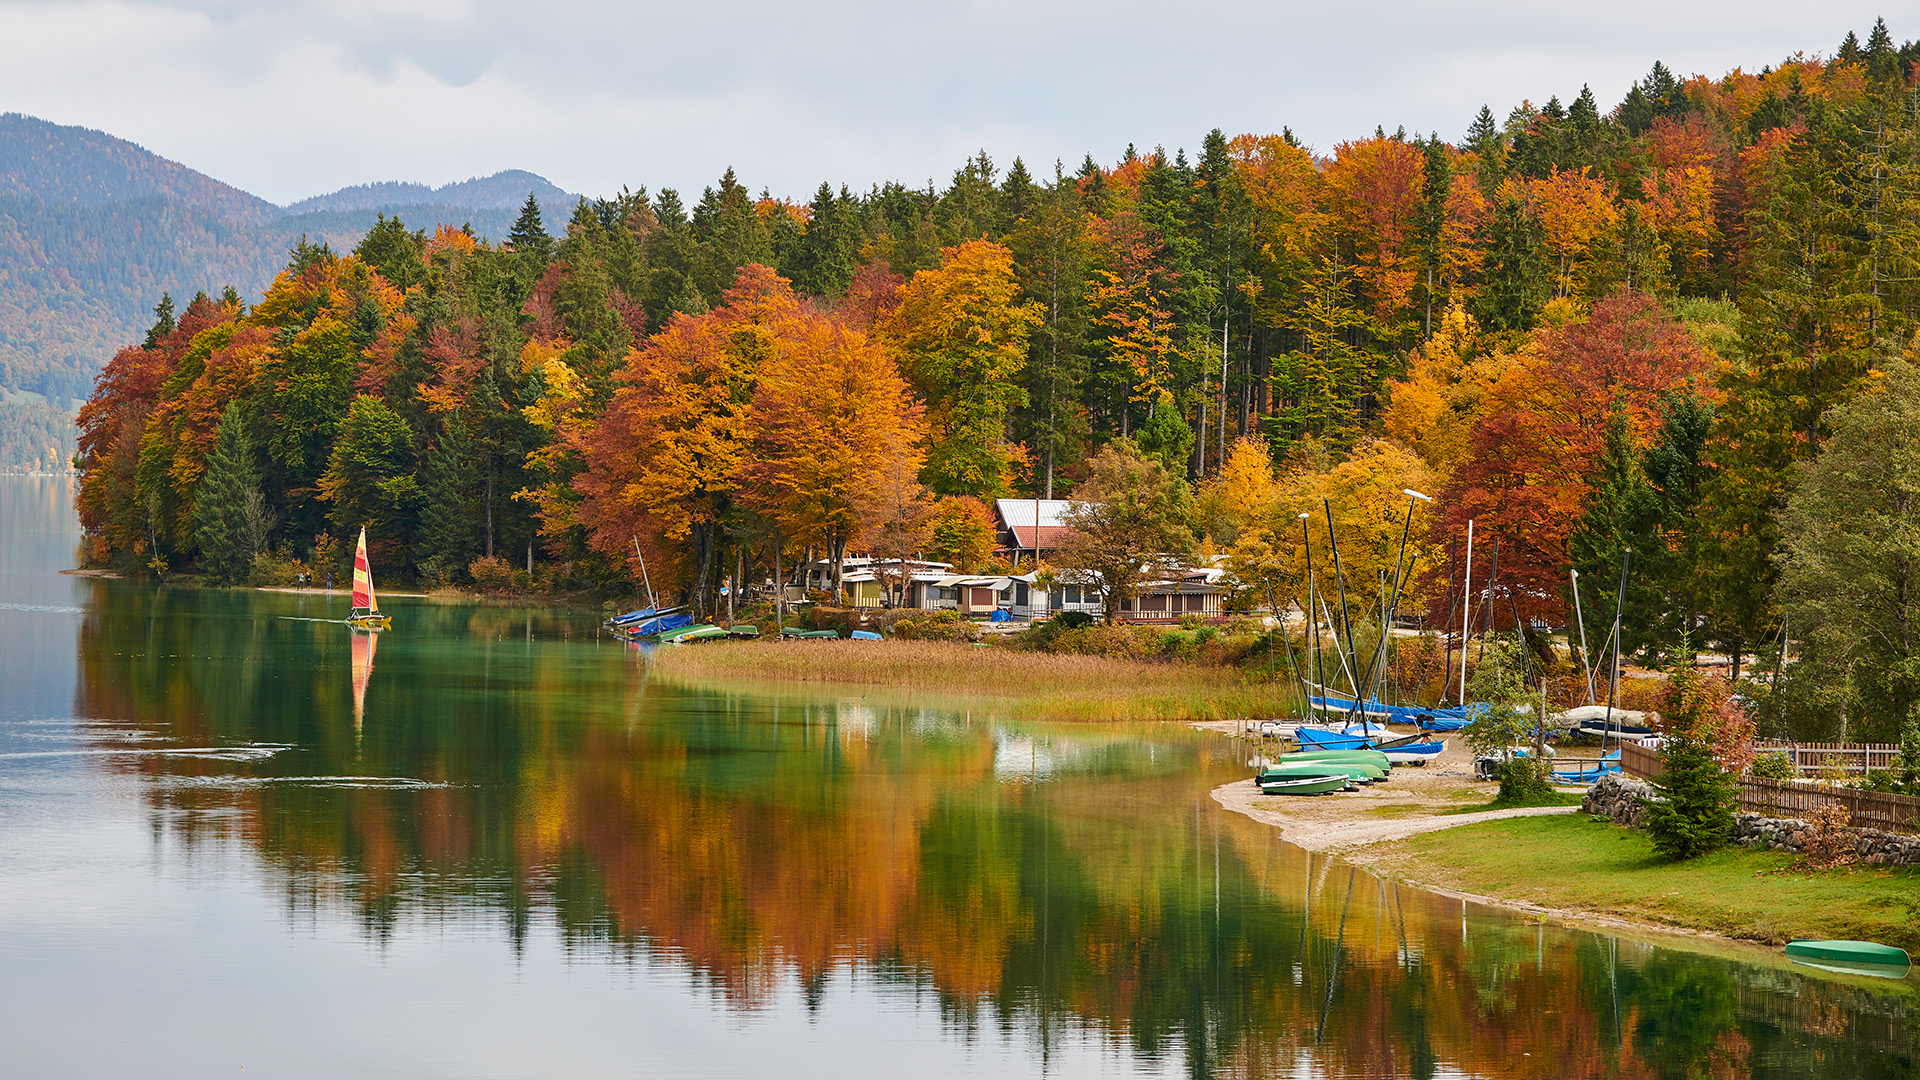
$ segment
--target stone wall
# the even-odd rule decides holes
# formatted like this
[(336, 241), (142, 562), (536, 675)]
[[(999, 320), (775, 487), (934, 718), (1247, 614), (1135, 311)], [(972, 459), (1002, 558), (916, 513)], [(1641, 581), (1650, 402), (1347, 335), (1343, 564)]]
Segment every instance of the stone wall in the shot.
[[(1581, 805), (1583, 811), (1631, 828), (1641, 828), (1644, 802), (1662, 798), (1651, 784), (1633, 777), (1615, 774), (1606, 776), (1590, 788)], [(1766, 817), (1755, 812), (1736, 813), (1733, 841), (1748, 846), (1803, 854), (1813, 827), (1803, 820)], [(1920, 837), (1874, 830), (1849, 828), (1843, 831), (1854, 838), (1856, 852), (1862, 862), (1889, 865), (1920, 865)]]

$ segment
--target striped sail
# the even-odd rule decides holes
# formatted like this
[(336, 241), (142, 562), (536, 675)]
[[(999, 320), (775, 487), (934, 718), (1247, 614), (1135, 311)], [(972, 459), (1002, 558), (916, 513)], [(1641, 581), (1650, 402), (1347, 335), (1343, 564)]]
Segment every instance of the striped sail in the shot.
[(367, 552), (366, 533), (362, 527), (354, 557), (351, 605), (353, 609), (371, 611), (376, 610), (375, 598)]

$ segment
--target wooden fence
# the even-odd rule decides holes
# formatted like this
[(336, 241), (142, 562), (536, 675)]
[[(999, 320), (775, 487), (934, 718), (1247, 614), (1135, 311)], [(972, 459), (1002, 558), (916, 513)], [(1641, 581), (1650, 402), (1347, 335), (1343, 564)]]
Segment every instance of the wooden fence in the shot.
[(1747, 776), (1742, 781), (1739, 803), (1741, 811), (1757, 812), (1767, 816), (1806, 819), (1812, 811), (1837, 803), (1847, 808), (1851, 826), (1895, 832), (1920, 833), (1920, 797), (1788, 781), (1777, 781)]
[[(1844, 777), (1864, 777), (1869, 771), (1897, 769), (1898, 745), (1839, 743), (1794, 743), (1756, 741), (1754, 748), (1758, 754), (1779, 754), (1787, 756), (1802, 777), (1833, 779)], [(1622, 766), (1630, 774), (1650, 781), (1663, 773), (1663, 763), (1657, 752), (1630, 742), (1622, 744)]]
[[(1798, 781), (1778, 781), (1750, 776), (1742, 778), (1738, 799), (1739, 810), (1774, 817), (1805, 819), (1814, 811), (1834, 803), (1845, 806), (1852, 826), (1920, 835), (1920, 798)], [(1659, 753), (1631, 742), (1622, 745), (1622, 767), (1626, 773), (1650, 781), (1658, 778), (1665, 769)], [(1875, 763), (1882, 748), (1855, 746), (1851, 749), (1872, 752)], [(1822, 752), (1831, 752), (1832, 747), (1821, 747)]]
[(1634, 742), (1624, 742), (1620, 745), (1622, 768), (1626, 773), (1650, 781), (1662, 775), (1664, 771), (1664, 761), (1657, 752)]
[(1827, 743), (1756, 743), (1756, 750), (1765, 753), (1780, 753), (1788, 755), (1801, 776), (1828, 774), (1855, 776), (1864, 776), (1871, 770), (1890, 770), (1897, 767), (1898, 746), (1885, 744)]

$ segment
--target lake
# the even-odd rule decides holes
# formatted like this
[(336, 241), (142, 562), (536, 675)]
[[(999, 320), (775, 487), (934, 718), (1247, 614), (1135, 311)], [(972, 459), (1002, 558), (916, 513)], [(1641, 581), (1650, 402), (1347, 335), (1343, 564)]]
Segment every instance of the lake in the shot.
[(1916, 1071), (1915, 983), (1823, 975), (1738, 944), (1640, 939), (1550, 925), (1394, 884), (1280, 841), (1272, 830), (1217, 808), (1207, 792), (1248, 772), (1228, 740), (1180, 727), (1031, 726), (1011, 717), (856, 698), (771, 698), (675, 686), (649, 676), (645, 654), (598, 631), (592, 614), (384, 599), (395, 629), (372, 639), (337, 625), (345, 598), (178, 588), (65, 576), (80, 538), (66, 478), (0, 476), (0, 1073), (8, 1077), (734, 1077), (1165, 1076), (1202, 1077), (1907, 1077)]

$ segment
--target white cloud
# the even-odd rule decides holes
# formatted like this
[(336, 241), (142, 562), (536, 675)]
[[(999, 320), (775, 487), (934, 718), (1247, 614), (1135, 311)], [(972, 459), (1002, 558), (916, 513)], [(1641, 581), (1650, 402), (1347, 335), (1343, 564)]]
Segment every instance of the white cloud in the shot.
[(1048, 0), (984, 0), (938, 7), (860, 2), (799, 6), (748, 0), (729, 5), (557, 3), (536, 9), (496, 0), (148, 4), (92, 1), (80, 4), (0, 4), (0, 40), (10, 43), (0, 78), (0, 107), (116, 133), (279, 203), (370, 179), (445, 182), (519, 166), (574, 190), (606, 194), (623, 184), (698, 190), (731, 164), (750, 186), (804, 198), (820, 182), (943, 181), (967, 154), (982, 147), (1004, 165), (1019, 153), (1040, 173), (1056, 158), (1114, 160), (1126, 144), (1194, 148), (1206, 130), (1276, 132), (1283, 124), (1322, 149), (1380, 126), (1458, 137), (1483, 102), (1501, 114), (1522, 98), (1570, 100), (1585, 81), (1608, 106), (1657, 58), (1684, 74), (1772, 63), (1794, 50), (1829, 51), (1848, 28), (1864, 31), (1875, 15), (1867, 3), (1660, 5), (1642, 0), (1596, 8), (1552, 9), (1509, 1), (1451, 8), (1381, 0), (1331, 9), (1321, 4), (1216, 2), (1181, 5)]

